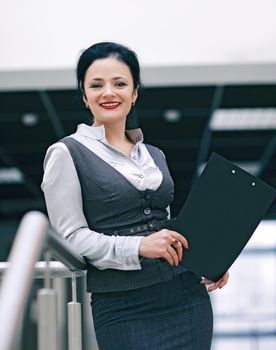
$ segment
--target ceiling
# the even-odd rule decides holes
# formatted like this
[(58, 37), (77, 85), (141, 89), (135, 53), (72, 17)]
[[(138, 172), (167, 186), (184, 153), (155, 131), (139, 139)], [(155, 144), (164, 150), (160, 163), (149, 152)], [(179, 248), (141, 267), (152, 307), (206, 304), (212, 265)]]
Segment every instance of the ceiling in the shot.
[[(175, 200), (172, 206), (173, 217), (177, 214), (193, 183), (197, 176), (200, 165), (207, 160), (211, 152), (215, 151), (230, 160), (246, 166), (254, 166), (257, 170), (255, 174), (272, 186), (276, 187), (276, 129), (226, 130), (210, 130), (209, 123), (215, 110), (221, 109), (276, 108), (276, 84), (251, 84), (245, 85), (204, 85), (168, 87), (146, 87), (141, 91), (136, 109), (146, 142), (159, 146), (166, 155), (170, 170), (175, 181)], [(25, 212), (34, 209), (45, 210), (43, 195), (40, 189), (43, 172), (42, 164), (47, 147), (64, 136), (74, 132), (78, 123), (89, 121), (89, 116), (75, 90), (67, 88), (54, 90), (2, 91), (0, 96), (0, 170), (19, 169), (21, 176), (17, 182), (0, 181), (0, 221), (19, 220)], [(32, 118), (27, 117), (31, 125), (27, 125), (22, 122), (24, 114), (26, 119), (26, 113), (35, 114), (37, 118), (32, 123)], [(274, 202), (266, 217), (276, 219), (276, 203)], [(179, 117), (175, 122), (169, 122), (163, 117), (170, 110), (174, 110), (168, 114)]]

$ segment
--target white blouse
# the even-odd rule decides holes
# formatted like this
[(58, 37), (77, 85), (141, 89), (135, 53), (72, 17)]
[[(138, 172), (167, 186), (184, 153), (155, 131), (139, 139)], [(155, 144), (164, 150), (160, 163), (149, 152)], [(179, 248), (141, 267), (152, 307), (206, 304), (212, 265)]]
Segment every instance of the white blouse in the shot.
[[(44, 162), (44, 174), (41, 186), (44, 193), (49, 217), (51, 224), (56, 231), (66, 237), (79, 254), (86, 257), (90, 263), (99, 269), (105, 269), (110, 268), (122, 270), (137, 270), (141, 269), (138, 252), (142, 236), (109, 236), (89, 229), (86, 219), (83, 212), (81, 189), (77, 173), (69, 151), (65, 144), (61, 142), (57, 142), (48, 148)], [(162, 182), (162, 173), (152, 158), (143, 142), (143, 135), (141, 129), (127, 130), (128, 136), (135, 145), (129, 157), (118, 149), (109, 144), (105, 136), (105, 130), (104, 126), (95, 127), (84, 124), (79, 124), (76, 133), (69, 135), (95, 153), (122, 174), (139, 190), (151, 189), (156, 190)]]

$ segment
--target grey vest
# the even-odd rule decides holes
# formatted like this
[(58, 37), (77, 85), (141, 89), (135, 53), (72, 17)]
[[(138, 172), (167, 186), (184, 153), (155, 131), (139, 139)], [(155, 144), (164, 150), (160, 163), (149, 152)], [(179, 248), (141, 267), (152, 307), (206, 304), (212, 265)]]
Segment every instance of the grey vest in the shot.
[[(153, 159), (162, 172), (164, 178), (157, 190), (148, 190), (140, 191), (133, 185), (118, 171), (82, 144), (71, 137), (67, 137), (61, 140), (67, 147), (73, 160), (79, 179), (81, 187), (84, 213), (90, 229), (99, 232), (109, 235), (117, 234), (118, 230), (146, 223), (152, 220), (163, 220), (167, 218), (166, 208), (172, 202), (174, 195), (174, 184), (168, 169), (165, 158), (158, 148), (150, 145), (146, 146)], [(112, 269), (99, 270), (89, 263), (87, 274), (87, 292), (106, 292), (128, 290), (139, 288), (171, 279), (175, 275), (187, 270), (181, 266), (176, 267), (168, 264), (165, 260), (145, 258), (141, 261), (142, 270), (127, 271)], [(134, 234), (144, 236), (153, 233), (153, 231)]]

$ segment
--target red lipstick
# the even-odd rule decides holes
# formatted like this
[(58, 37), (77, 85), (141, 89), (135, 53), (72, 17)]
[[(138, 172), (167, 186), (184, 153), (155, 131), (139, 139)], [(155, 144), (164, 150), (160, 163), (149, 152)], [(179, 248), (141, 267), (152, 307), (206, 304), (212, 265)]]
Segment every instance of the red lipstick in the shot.
[(119, 102), (103, 102), (105, 103), (101, 103), (100, 106), (104, 108), (109, 110), (117, 108), (120, 104)]

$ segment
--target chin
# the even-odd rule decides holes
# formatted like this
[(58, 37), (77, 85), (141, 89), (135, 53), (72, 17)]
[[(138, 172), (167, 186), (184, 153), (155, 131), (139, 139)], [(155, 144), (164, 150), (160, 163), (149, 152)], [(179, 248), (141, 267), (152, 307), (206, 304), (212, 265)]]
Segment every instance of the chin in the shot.
[(106, 124), (123, 121), (125, 122), (126, 120), (126, 116), (118, 116), (118, 114), (116, 115), (101, 116), (101, 118), (94, 118), (94, 120), (99, 122), (100, 123)]

